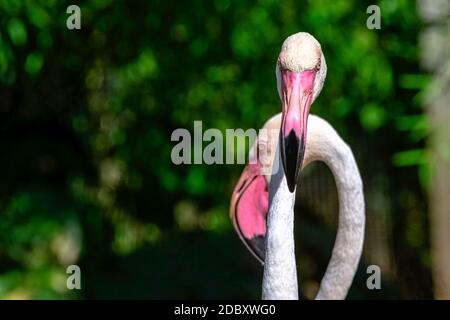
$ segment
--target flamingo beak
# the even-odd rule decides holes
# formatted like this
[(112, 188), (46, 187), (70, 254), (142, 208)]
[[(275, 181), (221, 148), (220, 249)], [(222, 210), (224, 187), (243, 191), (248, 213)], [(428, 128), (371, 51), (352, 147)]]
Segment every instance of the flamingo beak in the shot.
[(285, 69), (281, 70), (282, 90), (282, 120), (280, 136), (282, 162), (287, 181), (289, 192), (294, 193), (298, 178), (298, 174), (302, 166), (305, 150), (308, 117), (313, 98), (314, 84), (316, 70), (306, 70), (298, 73)]
[(230, 214), (235, 230), (241, 239), (253, 255), (262, 263), (264, 263), (265, 253), (266, 218), (268, 210), (268, 186), (264, 176), (261, 173), (261, 165), (259, 162), (256, 164), (248, 164), (245, 168), (233, 192), (230, 205)]

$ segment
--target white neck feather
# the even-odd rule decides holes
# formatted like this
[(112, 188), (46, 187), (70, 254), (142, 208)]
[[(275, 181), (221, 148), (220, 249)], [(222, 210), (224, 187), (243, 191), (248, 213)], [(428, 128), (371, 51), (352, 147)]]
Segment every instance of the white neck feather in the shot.
[(273, 174), (269, 186), (269, 210), (267, 218), (267, 225), (265, 255), (264, 269), (262, 291), (262, 299), (267, 300), (298, 300), (298, 291), (297, 276), (295, 258), (294, 235), (294, 216), (293, 212), (295, 201), (295, 193), (291, 193), (288, 188), (286, 178), (283, 170), (281, 166), (281, 159), (278, 145), (274, 160), (279, 162), (272, 168), (279, 168)]
[[(313, 161), (323, 161), (328, 165), (334, 176), (337, 186), (339, 201), (339, 221), (337, 235), (330, 262), (321, 283), (316, 299), (344, 299), (353, 280), (361, 255), (364, 236), (365, 216), (365, 211), (362, 182), (357, 166), (351, 150), (328, 123), (319, 117), (311, 115), (308, 121), (308, 135), (305, 154), (304, 166)], [(293, 234), (295, 194), (289, 192), (283, 170), (278, 164), (272, 167), (280, 169), (272, 174), (269, 184), (269, 211), (267, 219), (266, 250), (263, 283), (262, 299), (298, 299), (294, 238)], [(279, 152), (278, 147), (273, 160), (279, 161)], [(277, 116), (272, 120), (279, 121), (281, 117)]]
[(358, 168), (352, 152), (349, 147), (326, 121), (316, 116), (310, 116), (309, 121), (308, 140), (306, 148), (305, 165), (314, 160), (323, 161), (330, 169), (334, 176), (337, 188), (339, 201), (339, 219), (336, 238), (331, 258), (324, 276), (322, 279), (316, 299), (345, 299), (354, 277), (361, 256), (364, 237), (365, 217), (365, 208), (362, 182)]

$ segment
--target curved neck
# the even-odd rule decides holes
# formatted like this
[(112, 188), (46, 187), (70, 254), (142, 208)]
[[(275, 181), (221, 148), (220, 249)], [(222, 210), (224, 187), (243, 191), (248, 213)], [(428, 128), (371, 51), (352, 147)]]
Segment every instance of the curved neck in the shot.
[(265, 255), (265, 259), (262, 290), (262, 299), (269, 300), (294, 300), (298, 299), (298, 291), (297, 276), (294, 243), (294, 215), (295, 193), (290, 193), (288, 189), (286, 178), (282, 169), (279, 148), (278, 146), (274, 160), (279, 162), (273, 166), (274, 170), (269, 186), (269, 210), (267, 218), (267, 223)]
[(322, 141), (328, 148), (321, 148), (321, 153), (317, 155), (317, 159), (326, 163), (332, 172), (334, 176), (338, 192), (339, 204), (339, 219), (336, 238), (331, 258), (320, 286), (316, 299), (320, 300), (341, 299), (345, 298), (354, 278), (362, 251), (364, 237), (365, 215), (365, 211), (362, 182), (356, 162), (350, 149), (334, 130), (328, 136), (332, 141)]
[[(304, 166), (313, 161), (323, 161), (330, 168), (336, 183), (339, 200), (339, 220), (336, 239), (329, 264), (322, 280), (316, 299), (344, 299), (352, 283), (361, 256), (364, 237), (365, 217), (365, 210), (362, 180), (355, 160), (351, 150), (330, 125), (324, 120), (315, 116), (310, 116)], [(294, 243), (294, 215), (295, 193), (289, 193), (285, 176), (281, 166), (281, 162), (278, 144), (274, 159), (273, 171), (269, 186), (269, 210), (267, 218), (267, 224), (264, 273), (262, 299), (298, 299), (298, 290)]]

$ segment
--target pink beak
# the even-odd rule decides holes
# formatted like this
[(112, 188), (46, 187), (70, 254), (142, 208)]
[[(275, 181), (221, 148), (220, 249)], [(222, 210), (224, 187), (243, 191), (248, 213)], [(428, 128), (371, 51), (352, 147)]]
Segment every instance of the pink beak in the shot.
[(305, 149), (308, 117), (313, 98), (314, 84), (316, 70), (306, 70), (298, 73), (285, 69), (281, 69), (282, 93), (282, 120), (280, 136), (282, 162), (290, 192), (294, 192), (303, 160)]

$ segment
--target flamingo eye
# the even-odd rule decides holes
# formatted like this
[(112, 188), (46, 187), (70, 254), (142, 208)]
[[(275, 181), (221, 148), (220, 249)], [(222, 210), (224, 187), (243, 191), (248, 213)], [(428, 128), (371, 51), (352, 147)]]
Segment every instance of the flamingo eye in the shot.
[(316, 70), (320, 70), (321, 66), (321, 61), (319, 58), (318, 64), (316, 66)]

